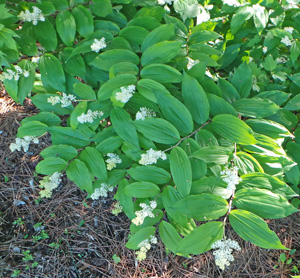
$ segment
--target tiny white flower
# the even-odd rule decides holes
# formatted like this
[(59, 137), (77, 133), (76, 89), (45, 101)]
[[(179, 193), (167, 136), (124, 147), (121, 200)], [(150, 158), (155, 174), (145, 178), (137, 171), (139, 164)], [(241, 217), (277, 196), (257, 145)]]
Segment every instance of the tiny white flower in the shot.
[(231, 168), (227, 168), (219, 173), (222, 177), (223, 175), (222, 180), (227, 183), (227, 190), (232, 191), (233, 191), (236, 189), (236, 185), (243, 180), (238, 176), (238, 172), (239, 168), (236, 166), (235, 166)]
[(268, 47), (266, 46), (264, 46), (262, 51), (263, 51), (264, 54), (268, 51)]
[(123, 103), (127, 103), (131, 97), (132, 97), (135, 92), (135, 85), (130, 85), (126, 87), (124, 86), (120, 88), (121, 91), (116, 93), (115, 95), (115, 99)]
[(60, 103), (60, 97), (58, 96), (52, 96), (48, 98), (47, 97), (47, 102), (50, 103), (52, 104), (50, 105), (55, 105), (59, 103)]
[(155, 151), (155, 150), (151, 148), (152, 149), (147, 150), (146, 154), (142, 154), (141, 157), (140, 161), (139, 159), (139, 164), (144, 165), (149, 165), (157, 163), (158, 158), (159, 159), (166, 160), (167, 158), (165, 153), (161, 151)]
[(242, 5), (236, 0), (223, 0), (223, 4), (228, 4), (226, 5), (237, 7)]
[(157, 207), (157, 205), (156, 201), (152, 201), (151, 200), (150, 205), (144, 204), (146, 203), (141, 203), (140, 206), (143, 209), (135, 212), (136, 218), (133, 219), (132, 222), (134, 224), (137, 226), (143, 224), (145, 218), (148, 217), (153, 218), (156, 216), (153, 214), (153, 210)]
[(114, 206), (114, 209), (111, 211), (113, 215), (117, 215), (122, 212), (123, 208), (118, 201)]
[(29, 71), (24, 70), (23, 75), (25, 78), (29, 77)]
[(199, 60), (193, 60), (192, 58), (188, 57), (187, 56), (188, 60), (187, 69), (189, 70), (195, 65), (199, 63)]
[(288, 37), (289, 36), (285, 36), (285, 37), (281, 39), (281, 43), (282, 43), (288, 47), (291, 46), (292, 42), (291, 41)]
[(34, 26), (38, 24), (38, 21), (45, 21), (45, 18), (41, 11), (38, 7), (34, 6), (33, 7), (32, 6), (33, 10), (32, 14), (28, 9), (24, 12), (22, 10), (18, 16), (19, 18), (25, 22), (32, 22)]
[(80, 123), (84, 123), (88, 122), (89, 123), (93, 123), (94, 119), (98, 118), (96, 117), (101, 117), (105, 114), (101, 111), (93, 111), (89, 109), (87, 112), (87, 114), (82, 113), (81, 115), (77, 117), (78, 122)]
[(145, 118), (150, 117), (156, 117), (156, 113), (152, 110), (145, 107), (141, 107), (140, 109), (141, 110), (136, 113), (136, 120), (145, 120)]
[(56, 188), (58, 187), (62, 180), (61, 178), (62, 174), (58, 172), (56, 172), (51, 175), (52, 176), (47, 176), (43, 178), (44, 179), (40, 181), (39, 187), (43, 189), (39, 193), (42, 198), (44, 197), (49, 198), (52, 196), (52, 191)]
[(101, 183), (100, 188), (96, 188), (93, 193), (92, 193), (90, 197), (94, 200), (99, 199), (99, 197), (106, 197), (108, 196), (108, 192), (109, 192), (113, 191), (113, 187), (108, 185), (109, 184), (103, 183)]
[(151, 244), (157, 244), (157, 239), (156, 237), (151, 235), (150, 238), (151, 239), (146, 239), (141, 242), (138, 244), (138, 248), (140, 248), (137, 252), (136, 250), (137, 260), (137, 261), (141, 261), (145, 259), (146, 259), (146, 257), (147, 251), (151, 249)]
[(72, 101), (75, 101), (76, 99), (76, 97), (75, 96), (71, 94), (67, 95), (68, 94), (64, 93), (62, 95), (61, 101), (60, 99), (61, 105), (62, 108), (72, 105)]
[(116, 164), (122, 163), (122, 161), (118, 155), (113, 153), (108, 153), (107, 156), (110, 157), (106, 160), (107, 164), (107, 170), (111, 170), (116, 167)]
[(92, 45), (91, 46), (91, 50), (97, 53), (102, 49), (106, 47), (107, 46), (105, 42), (105, 38), (103, 36), (100, 40), (96, 39), (94, 39), (94, 41)]
[(286, 27), (283, 29), (291, 34), (293, 33), (294, 28), (292, 27)]
[(21, 151), (22, 147), (23, 149), (23, 151), (26, 152), (28, 151), (30, 143), (38, 144), (39, 143), (39, 139), (36, 137), (30, 136), (26, 136), (22, 139), (23, 138), (16, 138), (15, 143), (11, 143), (9, 147), (12, 153), (13, 152), (17, 150), (17, 151)]

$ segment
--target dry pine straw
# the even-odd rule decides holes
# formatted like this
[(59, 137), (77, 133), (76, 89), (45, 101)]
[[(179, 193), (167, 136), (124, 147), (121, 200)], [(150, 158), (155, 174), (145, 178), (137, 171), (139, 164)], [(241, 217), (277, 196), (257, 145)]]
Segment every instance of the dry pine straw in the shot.
[[(241, 252), (235, 253), (235, 260), (228, 269), (222, 272), (215, 266), (214, 259), (211, 252), (189, 258), (185, 258), (166, 253), (163, 244), (160, 242), (148, 252), (148, 258), (144, 261), (136, 264), (134, 252), (124, 247), (129, 235), (129, 220), (122, 214), (115, 216), (110, 213), (114, 202), (112, 195), (106, 200), (94, 201), (85, 199), (86, 195), (70, 182), (65, 179), (62, 186), (54, 193), (52, 199), (43, 199), (38, 205), (36, 202), (39, 196), (38, 181), (41, 177), (33, 175), (35, 166), (40, 159), (39, 152), (50, 144), (50, 137), (46, 135), (39, 145), (31, 147), (28, 154), (18, 152), (10, 153), (9, 144), (15, 140), (15, 135), (22, 119), (39, 112), (27, 99), (24, 107), (15, 104), (3, 91), (0, 97), (0, 163), (1, 167), (0, 172), (0, 277), (10, 277), (14, 270), (20, 270), (20, 277), (85, 277), (153, 277), (176, 278), (189, 277), (193, 278), (236, 277), (290, 277), (292, 267), (300, 260), (300, 226), (299, 213), (283, 219), (268, 221), (270, 228), (276, 232), (283, 244), (292, 249), (297, 249), (296, 253), (292, 255), (292, 263), (288, 266), (280, 264), (277, 268), (279, 255), (284, 251), (262, 249), (240, 239), (235, 232), (228, 228), (226, 232), (228, 237), (237, 240), (242, 248)], [(37, 223), (42, 223), (45, 232), (50, 237), (36, 242), (33, 237), (40, 234), (32, 227)], [(22, 251), (30, 250), (34, 260), (27, 262), (23, 260)], [(39, 266), (25, 270), (26, 265), (30, 266), (35, 260)], [(19, 218), (25, 223), (19, 226), (12, 223)], [(117, 265), (112, 258), (115, 253), (121, 260)], [(58, 248), (50, 247), (50, 243), (58, 243)], [(18, 204), (19, 200), (25, 203), (22, 205)], [(287, 258), (291, 257), (286, 251)]]

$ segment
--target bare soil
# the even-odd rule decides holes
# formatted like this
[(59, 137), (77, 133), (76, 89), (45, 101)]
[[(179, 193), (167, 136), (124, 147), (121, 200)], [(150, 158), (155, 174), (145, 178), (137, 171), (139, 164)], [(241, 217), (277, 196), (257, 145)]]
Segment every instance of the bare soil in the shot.
[[(33, 145), (27, 153), (10, 151), (9, 144), (14, 142), (16, 133), (22, 119), (39, 112), (27, 99), (24, 106), (17, 105), (3, 90), (0, 94), (0, 248), (0, 277), (10, 277), (19, 272), (19, 277), (25, 278), (41, 277), (60, 278), (79, 277), (123, 277), (180, 278), (249, 277), (257, 278), (262, 277), (279, 278), (290, 277), (297, 274), (291, 271), (295, 267), (300, 268), (300, 217), (299, 213), (283, 219), (268, 221), (270, 228), (275, 231), (284, 245), (291, 249), (297, 249), (294, 254), (290, 256), (289, 251), (261, 249), (239, 238), (234, 231), (228, 229), (227, 236), (238, 241), (242, 248), (241, 252), (235, 253), (235, 260), (228, 269), (222, 271), (215, 265), (212, 252), (208, 252), (202, 255), (185, 258), (166, 253), (163, 245), (160, 241), (154, 248), (149, 251), (147, 259), (139, 264), (135, 260), (134, 251), (125, 248), (129, 233), (129, 222), (125, 215), (115, 216), (110, 212), (114, 203), (113, 194), (105, 200), (94, 201), (86, 199), (86, 194), (80, 190), (73, 184), (65, 179), (60, 187), (54, 193), (52, 198), (40, 200), (38, 182), (42, 176), (37, 175), (34, 170), (36, 165), (40, 160), (39, 152), (51, 144), (51, 138), (46, 136), (39, 145)], [(290, 264), (277, 262), (281, 253), (286, 253), (287, 260), (291, 258)], [(113, 259), (114, 253), (121, 259), (117, 264)], [(27, 250), (31, 256), (26, 259), (24, 254)], [(37, 222), (42, 226), (39, 230), (36, 226)]]

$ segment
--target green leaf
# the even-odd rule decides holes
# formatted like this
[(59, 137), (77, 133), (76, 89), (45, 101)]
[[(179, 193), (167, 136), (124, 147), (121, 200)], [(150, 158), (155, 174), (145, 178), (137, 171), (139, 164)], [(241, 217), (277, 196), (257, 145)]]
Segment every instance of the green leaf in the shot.
[(161, 42), (165, 40), (169, 40), (173, 37), (175, 32), (174, 28), (174, 24), (165, 24), (156, 28), (150, 33), (147, 36), (144, 40), (141, 47), (142, 52), (143, 52), (150, 47), (155, 44)]
[(136, 233), (130, 237), (129, 241), (127, 242), (126, 247), (130, 249), (135, 250), (139, 249), (138, 245), (143, 241), (150, 238), (151, 235), (154, 235), (156, 228), (154, 227), (147, 227), (140, 230)]
[(138, 120), (134, 121), (134, 124), (138, 131), (142, 133), (145, 137), (155, 142), (161, 143), (164, 144), (174, 144), (178, 142), (180, 138), (179, 132), (177, 130), (174, 126), (164, 119), (148, 117), (144, 120)]
[(234, 156), (234, 161), (236, 165), (239, 169), (239, 173), (245, 174), (255, 172), (259, 172), (263, 173), (264, 171), (262, 167), (258, 161), (251, 155), (247, 153), (243, 152), (237, 152), (235, 158)]
[(193, 120), (191, 115), (187, 107), (176, 98), (171, 95), (172, 94), (155, 91), (156, 98), (162, 112), (164, 116), (170, 123), (174, 125), (181, 135), (185, 136), (193, 131)]
[(47, 18), (46, 17), (45, 21), (39, 21), (39, 22), (35, 27), (34, 25), (34, 30), (35, 36), (39, 42), (45, 49), (49, 51), (53, 51), (56, 49), (57, 45), (57, 37), (56, 32), (53, 26)]
[(198, 228), (194, 229), (191, 233), (181, 240), (175, 252), (180, 255), (187, 256), (188, 254), (192, 254), (196, 255), (201, 254), (211, 249), (211, 245), (218, 240), (222, 239), (224, 232), (224, 224), (221, 222), (211, 222), (204, 224), (200, 225)]
[(274, 90), (272, 91), (267, 91), (257, 94), (256, 97), (269, 99), (279, 106), (280, 106), (288, 100), (291, 94), (286, 93), (282, 91)]
[(217, 146), (206, 146), (208, 147), (204, 147), (193, 153), (192, 153), (191, 157), (194, 157), (202, 160), (207, 163), (221, 164), (222, 165), (228, 163), (229, 155), (229, 151), (226, 149), (228, 148)]
[(109, 77), (112, 78), (118, 75), (123, 74), (128, 74), (137, 75), (139, 72), (139, 68), (135, 64), (128, 62), (120, 62), (122, 63), (118, 63), (111, 67), (109, 71)]
[(177, 202), (173, 207), (173, 208), (177, 210), (181, 213), (196, 220), (200, 221), (204, 221), (213, 220), (225, 215), (228, 210), (228, 202), (221, 197), (212, 194), (204, 193), (197, 195), (191, 195)]
[(43, 150), (40, 154), (44, 159), (52, 157), (55, 158), (60, 158), (66, 161), (68, 161), (76, 157), (78, 154), (77, 150), (73, 147), (72, 146), (64, 145), (60, 144), (62, 145), (53, 145)]
[(70, 127), (55, 126), (53, 127), (49, 127), (48, 130), (51, 134), (52, 142), (53, 145), (64, 144), (72, 146), (79, 149), (80, 148), (84, 147), (90, 144), (90, 139), (86, 134), (79, 130), (74, 130)]
[(25, 136), (32, 136), (37, 137), (42, 135), (48, 131), (48, 126), (45, 124), (41, 122), (37, 121), (31, 121), (24, 123), (20, 128), (19, 126), (18, 132), (16, 136), (17, 137), (23, 138)]
[(157, 185), (149, 182), (141, 181), (143, 182), (135, 182), (128, 185), (124, 188), (123, 192), (128, 196), (138, 198), (144, 198), (153, 197), (157, 195), (159, 193), (160, 189)]
[(78, 120), (76, 119), (84, 113), (86, 112), (87, 108), (87, 101), (83, 101), (85, 102), (79, 102), (81, 103), (77, 104), (75, 108), (70, 115), (70, 124), (73, 129), (76, 129), (79, 124), (80, 124)]
[(172, 176), (177, 189), (183, 198), (184, 197), (189, 196), (192, 183), (192, 171), (191, 164), (187, 155), (185, 151), (179, 147), (176, 147), (172, 149), (169, 160), (170, 160), (170, 167)]
[(106, 181), (107, 179), (107, 172), (105, 163), (103, 158), (101, 154), (96, 148), (91, 147), (87, 147), (80, 153), (79, 158), (82, 162), (84, 162), (87, 167), (92, 175), (98, 178), (98, 179), (102, 181)]
[(23, 53), (29, 56), (36, 56), (38, 51), (37, 44), (36, 46), (36, 41), (33, 37), (28, 34), (19, 34), (19, 37), (14, 38), (20, 47), (22, 52)]
[(300, 109), (300, 94), (297, 95), (288, 101), (286, 105), (285, 105), (283, 109), (293, 111), (299, 111)]
[(67, 177), (77, 185), (80, 189), (84, 190), (90, 194), (94, 193), (94, 189), (92, 183), (92, 182), (89, 171), (85, 163), (78, 159), (76, 159), (71, 162), (66, 170)]
[(297, 60), (300, 54), (300, 43), (298, 41), (294, 40), (292, 43), (290, 50), (291, 55), (290, 56), (293, 63), (294, 65)]
[(211, 116), (215, 116), (221, 114), (230, 114), (234, 116), (237, 116), (237, 113), (233, 106), (222, 98), (213, 94), (207, 94), (207, 98), (209, 102), (210, 110), (210, 114)]
[[(125, 189), (128, 184), (128, 181), (125, 179), (120, 180), (122, 181), (118, 181), (118, 190), (115, 196), (115, 199), (119, 201), (123, 209), (123, 211), (129, 219), (134, 219), (136, 216), (134, 212), (133, 203), (132, 198), (128, 196), (123, 193), (124, 187)], [(110, 175), (115, 172), (118, 171), (122, 171), (120, 170), (113, 170), (108, 174)], [(109, 179), (108, 183), (111, 185), (112, 185), (111, 181)], [(125, 175), (125, 173), (123, 170), (122, 173), (123, 171)]]
[(295, 73), (297, 74), (289, 75), (288, 74), (289, 79), (293, 82), (299, 87), (300, 87), (300, 73)]
[(243, 116), (247, 117), (258, 118), (262, 118), (269, 117), (273, 115), (278, 112), (280, 108), (274, 103), (271, 100), (267, 99), (261, 99), (256, 97), (254, 98), (248, 98), (237, 100), (237, 101), (233, 103), (233, 106), (238, 113)]
[(131, 119), (130, 114), (123, 109), (119, 107), (114, 107), (111, 111), (110, 118), (113, 126), (118, 135), (125, 141), (126, 141), (138, 147), (139, 147), (138, 137), (137, 136), (137, 132), (133, 123)]
[(195, 78), (185, 73), (184, 72), (182, 83), (182, 95), (186, 106), (192, 114), (193, 118), (198, 124), (202, 124), (206, 122), (209, 116), (209, 105), (207, 97), (202, 87)]
[(265, 70), (266, 69), (267, 71), (271, 71), (270, 72), (275, 70), (277, 66), (277, 62), (274, 60), (272, 55), (268, 55), (266, 58), (264, 63), (262, 63), (262, 64)]
[(62, 11), (57, 14), (56, 19), (56, 25), (57, 31), (60, 37), (64, 43), (68, 46), (72, 46), (75, 40), (76, 26), (75, 20), (73, 16), (70, 12), (66, 11)]
[(96, 67), (96, 68), (104, 70), (109, 71), (112, 66), (118, 63), (123, 62), (129, 62), (134, 64), (137, 65), (139, 64), (139, 58), (136, 54), (129, 50), (123, 49), (115, 49), (113, 50), (109, 50), (102, 53), (95, 58), (90, 64), (91, 65)]
[(51, 54), (46, 54), (40, 58), (39, 65), (40, 73), (41, 71), (42, 80), (42, 82), (44, 78), (47, 82), (52, 87), (60, 92), (65, 92), (66, 90), (66, 81), (64, 71), (62, 66), (60, 62), (56, 57)]
[(158, 92), (169, 94), (169, 91), (161, 84), (153, 80), (149, 79), (142, 79), (138, 81), (137, 88), (139, 92), (142, 95), (146, 98), (153, 102), (157, 103), (155, 93)]
[(260, 34), (267, 25), (269, 17), (268, 11), (264, 8), (266, 7), (261, 6), (258, 4), (255, 5), (259, 5), (259, 6), (258, 10), (256, 7), (253, 13), (253, 18), (255, 27), (256, 27), (258, 33)]
[(81, 5), (79, 5), (73, 9), (72, 12), (73, 16), (75, 19), (76, 25), (76, 29), (79, 34), (85, 38), (87, 38), (91, 36), (93, 34), (94, 30), (94, 25), (93, 18), (89, 10), (83, 6)]
[(25, 118), (21, 121), (21, 125), (22, 125), (28, 122), (34, 121), (38, 121), (43, 123), (49, 126), (52, 126), (59, 125), (61, 122), (60, 118), (57, 115), (53, 113), (47, 112), (41, 112), (36, 115), (29, 117)]
[(237, 90), (242, 98), (246, 98), (249, 96), (252, 86), (252, 72), (249, 66), (244, 62), (236, 69), (232, 78), (231, 82)]
[(73, 48), (69, 47), (70, 48), (65, 48), (63, 52), (62, 53), (61, 58), (63, 63), (63, 67), (65, 71), (73, 76), (78, 76), (83, 79), (85, 80), (86, 78), (86, 67), (85, 62), (82, 56), (81, 55), (77, 55), (73, 56), (70, 58), (71, 54), (72, 54)]
[(258, 216), (250, 212), (243, 210), (232, 210), (229, 216), (229, 220), (231, 225), (236, 232), (241, 237), (245, 240), (250, 242), (260, 247), (268, 249), (282, 249), (287, 250), (289, 249), (282, 245), (279, 239), (275, 233), (268, 228), (268, 226), (264, 220)]
[(230, 27), (232, 35), (233, 34), (235, 34), (247, 20), (251, 18), (253, 14), (253, 8), (247, 5), (245, 6), (241, 6), (233, 16), (230, 22)]
[(112, 153), (121, 146), (123, 142), (124, 142), (122, 138), (118, 136), (112, 136), (114, 137), (110, 137), (106, 139), (105, 139), (96, 146), (97, 151), (98, 150), (104, 155), (108, 153)]
[(219, 34), (213, 31), (202, 30), (194, 33), (189, 37), (188, 44), (190, 45), (198, 43), (206, 43), (210, 41), (213, 41), (221, 37)]
[(130, 232), (133, 234), (142, 229), (146, 227), (153, 226), (159, 222), (163, 216), (163, 211), (158, 209), (154, 209), (152, 212), (154, 215), (154, 217), (146, 217), (141, 225), (136, 225), (132, 223), (131, 222), (130, 228)]
[(144, 181), (156, 184), (164, 184), (170, 181), (171, 177), (169, 173), (165, 170), (161, 168), (154, 166), (138, 166), (127, 170), (127, 172), (131, 177), (132, 178), (138, 181)]
[(223, 98), (230, 103), (232, 103), (241, 98), (238, 92), (232, 84), (226, 80), (222, 78), (219, 78), (218, 81), (218, 85), (220, 88), (222, 92)]
[(200, 147), (213, 146), (219, 146), (219, 144), (217, 140), (213, 134), (209, 131), (205, 129), (200, 129), (195, 135), (195, 139), (198, 143)]
[(125, 39), (131, 43), (135, 43), (139, 45), (141, 45), (148, 34), (148, 32), (145, 28), (138, 26), (129, 26), (122, 29), (119, 34), (120, 37), (124, 37)]
[(36, 166), (36, 172), (40, 174), (47, 175), (51, 175), (56, 172), (60, 172), (64, 170), (67, 166), (67, 162), (64, 160), (60, 158), (49, 157), (39, 162)]
[(110, 0), (92, 0), (92, 4), (90, 6), (91, 11), (96, 15), (100, 17), (105, 17), (111, 14), (112, 14), (112, 5)]
[(96, 100), (96, 95), (93, 89), (89, 86), (83, 83), (75, 83), (73, 86), (74, 90), (74, 94), (78, 97), (84, 100)]
[(143, 67), (144, 67), (150, 64), (161, 63), (167, 63), (171, 61), (179, 52), (181, 49), (181, 43), (177, 41), (162, 41), (151, 46), (142, 54), (141, 63)]
[(173, 226), (169, 223), (165, 221), (162, 221), (159, 225), (159, 234), (162, 241), (167, 248), (174, 253), (176, 252), (176, 250), (182, 239)]
[(283, 218), (293, 213), (299, 211), (289, 203), (286, 198), (280, 195), (275, 194), (268, 190), (255, 188), (246, 188), (237, 191), (234, 198), (233, 203), (237, 208), (249, 211), (263, 218), (274, 219)]
[(10, 96), (14, 101), (18, 103), (19, 102), (18, 93), (18, 81), (14, 80), (4, 79), (3, 83), (5, 87), (5, 89)]
[(256, 143), (257, 141), (253, 135), (253, 133), (251, 129), (246, 123), (234, 116), (226, 114), (222, 114), (215, 116), (212, 121), (212, 125), (215, 132), (224, 138), (232, 141), (239, 144), (246, 145), (251, 145)]
[(141, 77), (146, 79), (148, 78), (161, 83), (177, 83), (181, 82), (182, 77), (180, 72), (178, 71), (174, 68), (170, 66), (162, 64), (152, 64), (145, 67), (141, 70)]

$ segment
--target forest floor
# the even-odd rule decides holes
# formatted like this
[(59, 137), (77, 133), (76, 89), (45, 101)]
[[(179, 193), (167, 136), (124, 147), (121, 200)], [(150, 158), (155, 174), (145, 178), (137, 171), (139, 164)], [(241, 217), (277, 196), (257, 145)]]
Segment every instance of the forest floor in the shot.
[(184, 258), (167, 253), (161, 241), (149, 251), (147, 259), (141, 262), (135, 262), (135, 252), (124, 247), (129, 235), (129, 222), (126, 216), (122, 214), (115, 216), (111, 213), (114, 202), (112, 193), (106, 200), (94, 201), (86, 198), (86, 194), (80, 190), (73, 184), (65, 179), (50, 199), (40, 199), (38, 181), (42, 178), (33, 171), (40, 160), (39, 152), (50, 144), (51, 140), (50, 136), (44, 136), (39, 145), (32, 145), (27, 153), (10, 151), (9, 146), (14, 141), (21, 119), (36, 114), (38, 110), (27, 99), (24, 106), (18, 105), (0, 90), (0, 245), (0, 277), (38, 278), (42, 277), (53, 278), (60, 277), (64, 278), (75, 277), (87, 278), (92, 277), (118, 277), (185, 278), (207, 278), (222, 277), (227, 278), (246, 277), (261, 278), (259, 277), (282, 278), (299, 275), (300, 267), (300, 214), (298, 213), (283, 219), (268, 221), (269, 227), (276, 232), (283, 244), (293, 251), (271, 250), (259, 248), (239, 238), (233, 231), (229, 230), (227, 236), (238, 241), (243, 250), (234, 254), (235, 260), (225, 271), (221, 271), (215, 264), (212, 252), (189, 258)]

